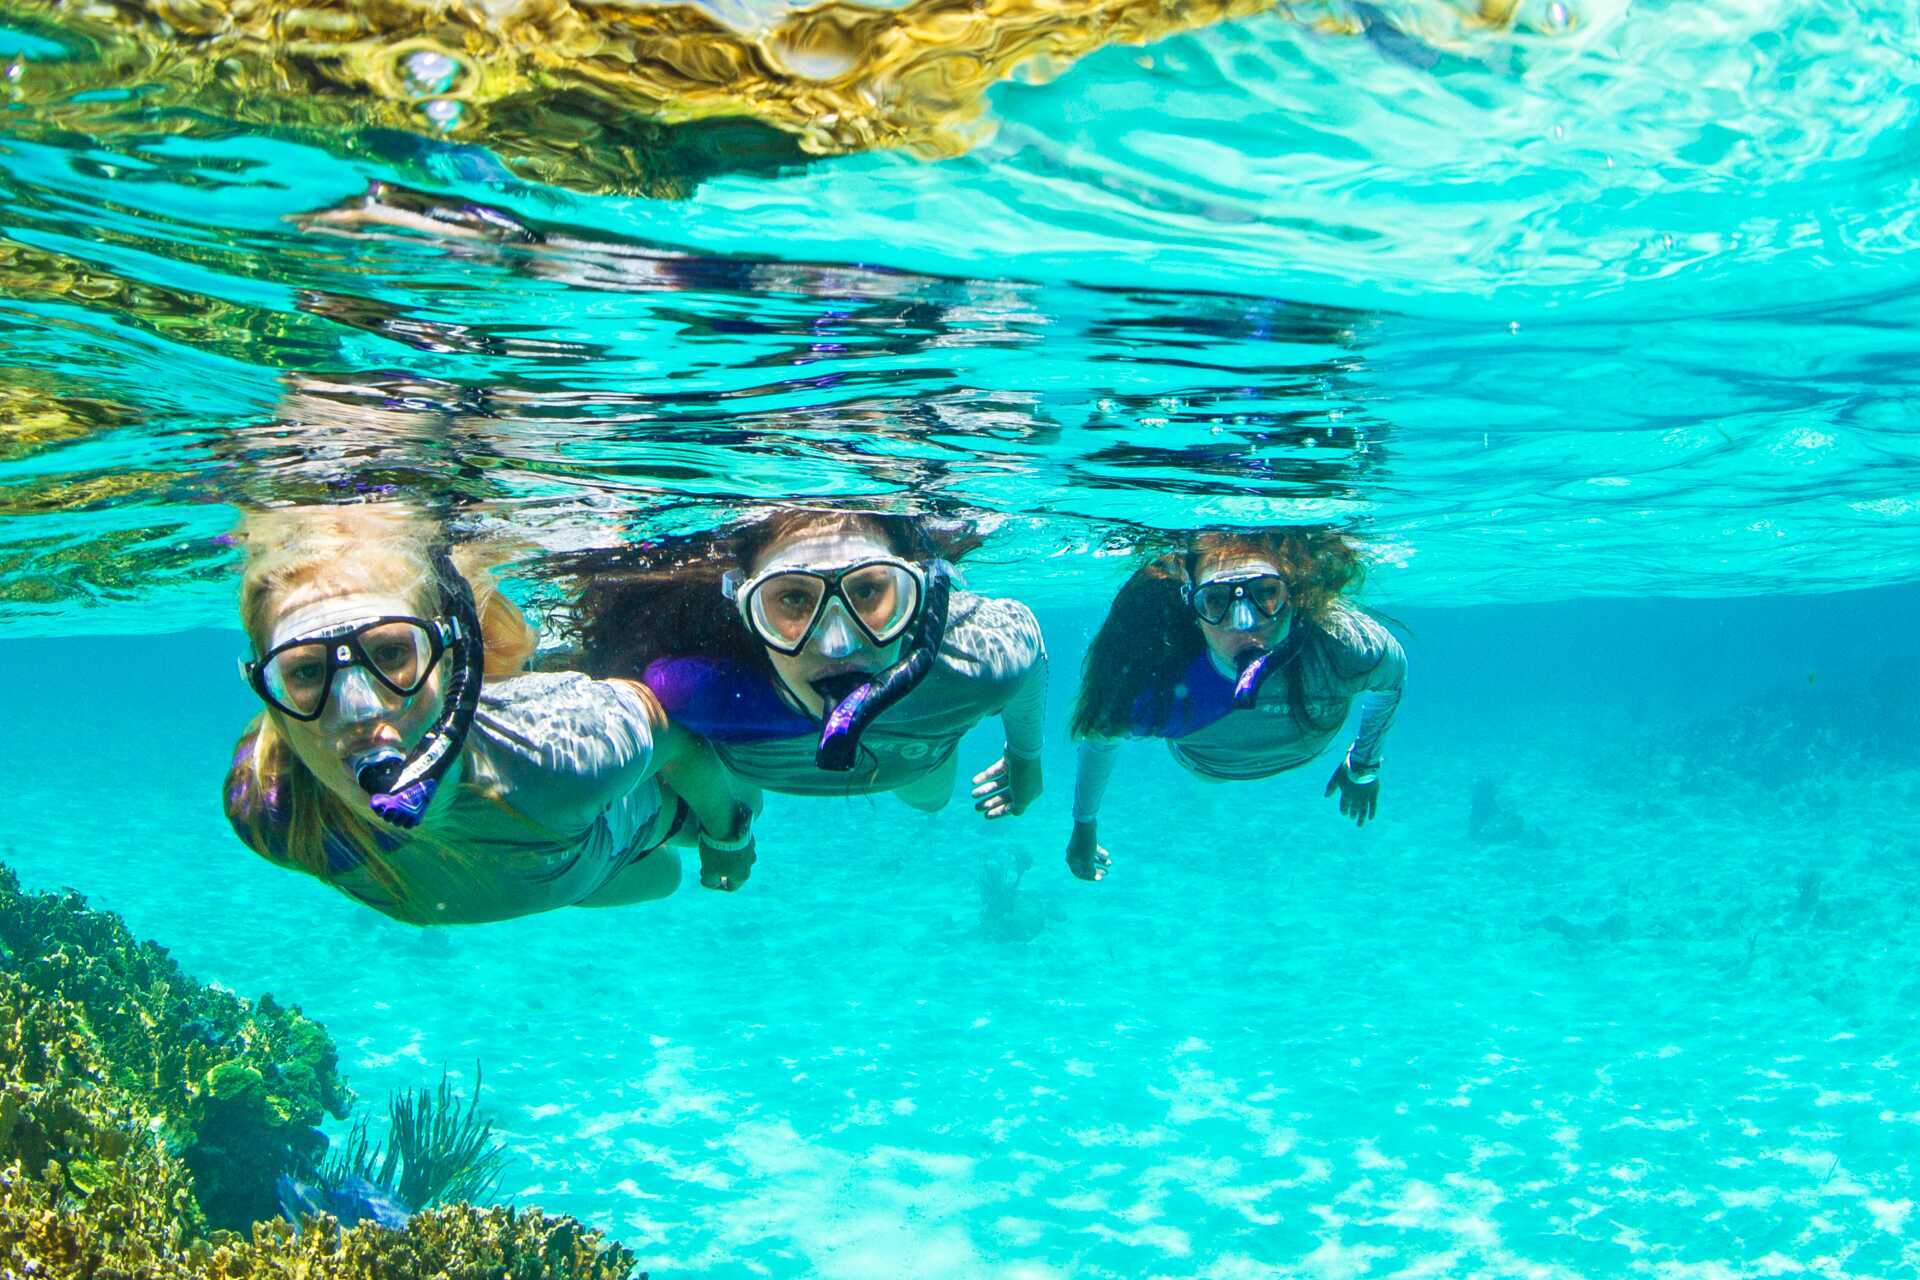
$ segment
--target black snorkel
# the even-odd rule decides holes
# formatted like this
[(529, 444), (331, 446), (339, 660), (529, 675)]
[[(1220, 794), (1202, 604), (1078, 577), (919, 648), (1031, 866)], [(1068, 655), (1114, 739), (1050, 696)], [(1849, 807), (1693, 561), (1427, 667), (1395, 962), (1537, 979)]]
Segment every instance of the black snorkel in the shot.
[(390, 753), (361, 766), (355, 777), (367, 795), (370, 811), (394, 826), (411, 829), (419, 825), (444, 776), (458, 758), (477, 709), (484, 672), (484, 644), (471, 587), (452, 562), (448, 548), (443, 544), (433, 552), (434, 569), (443, 584), (443, 606), (450, 634), (445, 637), (453, 665), (442, 712), (406, 758)]
[(812, 683), (828, 704), (816, 751), (816, 766), (824, 771), (847, 772), (857, 763), (861, 737), (871, 722), (911, 692), (932, 670), (945, 634), (948, 616), (951, 582), (946, 564), (937, 561), (930, 567), (920, 613), (901, 658), (878, 674), (844, 673)]

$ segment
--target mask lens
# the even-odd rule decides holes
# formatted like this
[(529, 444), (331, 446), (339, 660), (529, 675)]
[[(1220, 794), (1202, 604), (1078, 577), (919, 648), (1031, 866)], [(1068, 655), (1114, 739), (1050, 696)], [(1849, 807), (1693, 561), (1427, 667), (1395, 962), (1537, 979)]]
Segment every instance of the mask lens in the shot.
[(825, 583), (810, 574), (785, 573), (767, 579), (754, 590), (750, 603), (750, 613), (755, 629), (770, 643), (788, 646), (798, 645), (819, 612), (825, 591)]
[(918, 582), (904, 566), (874, 563), (852, 571), (841, 580), (840, 591), (846, 602), (875, 641), (884, 644), (898, 636), (912, 618), (918, 599)]
[(1193, 597), (1195, 610), (1204, 621), (1219, 626), (1227, 617), (1237, 598), (1245, 598), (1261, 616), (1268, 619), (1275, 617), (1286, 606), (1288, 595), (1285, 580), (1276, 575), (1263, 575), (1253, 578), (1223, 580), (1204, 584), (1196, 590)]
[(1210, 624), (1218, 625), (1224, 621), (1234, 602), (1236, 583), (1209, 583), (1198, 588), (1194, 594), (1194, 608), (1201, 618)]
[(359, 635), (361, 649), (378, 674), (393, 688), (404, 694), (415, 693), (424, 682), (431, 669), (432, 644), (430, 635), (419, 623), (411, 621), (393, 621), (370, 628)]
[(328, 642), (312, 642), (282, 650), (267, 663), (264, 673), (264, 683), (273, 701), (283, 709), (299, 716), (313, 716), (321, 704), (329, 684)]
[(1285, 581), (1279, 577), (1270, 575), (1258, 578), (1246, 584), (1247, 595), (1261, 614), (1268, 618), (1275, 617), (1287, 603), (1288, 595)]

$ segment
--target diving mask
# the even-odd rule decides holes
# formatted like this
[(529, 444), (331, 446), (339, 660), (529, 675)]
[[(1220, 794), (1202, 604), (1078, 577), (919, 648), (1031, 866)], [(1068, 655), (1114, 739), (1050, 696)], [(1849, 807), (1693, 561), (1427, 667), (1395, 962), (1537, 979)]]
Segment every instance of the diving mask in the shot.
[(256, 661), (242, 661), (242, 673), (263, 701), (300, 722), (317, 720), (325, 710), (340, 673), (356, 666), (370, 674), (379, 684), (399, 697), (412, 697), (422, 689), (443, 655), (459, 638), (458, 623), (445, 617), (384, 616), (348, 623), (277, 645)]
[(786, 656), (798, 655), (818, 636), (822, 647), (837, 650), (825, 656), (842, 657), (856, 647), (845, 629), (848, 622), (874, 647), (882, 647), (907, 634), (921, 610), (926, 591), (926, 569), (894, 557), (873, 557), (837, 566), (778, 566), (747, 580), (737, 569), (723, 579), (723, 589), (751, 630), (768, 647)]
[(1202, 621), (1215, 626), (1226, 626), (1235, 631), (1251, 631), (1276, 618), (1287, 607), (1289, 596), (1286, 580), (1277, 574), (1263, 572), (1215, 577), (1198, 584), (1189, 583), (1182, 586), (1182, 598)]

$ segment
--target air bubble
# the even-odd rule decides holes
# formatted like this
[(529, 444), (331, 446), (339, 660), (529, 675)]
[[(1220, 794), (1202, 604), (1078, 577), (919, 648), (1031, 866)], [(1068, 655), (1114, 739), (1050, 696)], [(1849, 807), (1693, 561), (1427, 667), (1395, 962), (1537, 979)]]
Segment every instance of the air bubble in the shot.
[(448, 99), (436, 99), (424, 104), (423, 111), (429, 122), (442, 131), (450, 131), (458, 125), (464, 113), (464, 107), (460, 102)]
[(408, 92), (416, 97), (431, 97), (448, 93), (464, 69), (457, 59), (439, 50), (419, 49), (408, 54), (402, 64), (401, 78)]
[(1559, 0), (1555, 0), (1546, 8), (1545, 19), (1545, 30), (1550, 34), (1562, 34), (1571, 28), (1573, 20), (1570, 12), (1566, 5)]

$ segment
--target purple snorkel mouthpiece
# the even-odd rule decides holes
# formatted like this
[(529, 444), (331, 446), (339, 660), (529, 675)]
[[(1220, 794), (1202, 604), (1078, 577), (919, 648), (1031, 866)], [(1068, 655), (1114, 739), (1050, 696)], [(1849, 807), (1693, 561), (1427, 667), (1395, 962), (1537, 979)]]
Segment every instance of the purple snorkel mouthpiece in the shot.
[(1280, 665), (1281, 651), (1277, 649), (1247, 650), (1243, 656), (1232, 696), (1233, 706), (1237, 709), (1249, 709), (1257, 705), (1261, 688), (1265, 681)]
[(419, 825), (438, 788), (439, 778), (424, 778), (396, 791), (371, 794), (369, 800), (369, 807), (375, 815), (398, 827), (412, 829)]
[(851, 770), (856, 760), (861, 731), (877, 712), (867, 710), (882, 687), (876, 680), (863, 680), (857, 689), (833, 705), (823, 725), (816, 753), (816, 765), (823, 770), (842, 772)]

